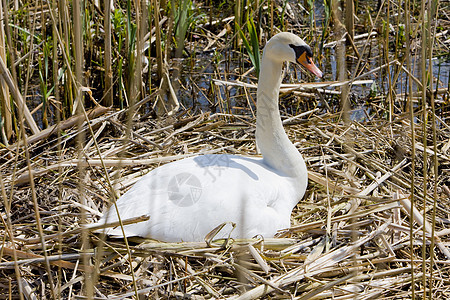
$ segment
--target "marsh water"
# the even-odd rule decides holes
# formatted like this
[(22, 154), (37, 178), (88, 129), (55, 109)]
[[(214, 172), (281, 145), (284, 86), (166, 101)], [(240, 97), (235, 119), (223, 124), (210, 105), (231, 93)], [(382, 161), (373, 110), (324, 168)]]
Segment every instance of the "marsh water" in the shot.
[[(239, 52), (229, 44), (225, 47), (213, 47), (206, 51), (202, 51), (201, 47), (192, 48), (191, 57), (182, 60), (181, 87), (178, 92), (179, 101), (185, 106), (195, 110), (242, 114), (251, 114), (256, 96), (256, 89), (245, 89), (235, 86), (221, 86), (213, 84), (215, 79), (233, 82), (237, 80), (247, 83), (254, 84), (258, 81), (254, 71), (247, 72), (253, 67), (242, 45)], [(396, 95), (395, 100), (400, 107), (406, 103), (405, 98), (408, 93), (409, 78), (402, 70), (396, 82), (393, 81), (399, 66), (391, 61), (395, 61), (403, 62), (404, 45), (397, 45), (389, 44), (389, 61), (384, 54), (383, 38), (376, 27), (370, 39), (363, 30), (355, 32), (355, 44), (362, 58), (359, 64), (357, 55), (351, 46), (346, 46), (346, 61), (347, 77), (351, 78), (378, 68), (379, 70), (361, 78), (372, 82), (360, 85), (353, 85), (350, 90), (351, 110), (351, 118), (362, 122), (367, 118), (366, 101), (375, 98), (382, 100), (386, 98), (390, 82), (394, 82), (393, 89)], [(322, 42), (324, 46), (322, 52), (318, 54), (321, 36), (315, 37), (306, 37), (317, 55), (315, 61), (325, 75), (321, 80), (304, 73), (300, 68), (291, 65), (285, 73), (284, 83), (290, 83), (320, 81), (336, 81), (338, 77), (336, 58), (336, 47), (333, 38), (329, 37)], [(433, 89), (449, 89), (450, 56), (446, 54), (432, 60)], [(421, 81), (421, 72), (420, 45), (415, 45), (412, 49), (411, 61), (413, 74), (417, 79)], [(314, 23), (317, 28), (322, 28), (324, 20), (324, 6), (322, 1), (314, 1)], [(303, 16), (307, 15), (299, 3), (294, 1), (289, 1), (292, 10)], [(329, 97), (327, 98), (335, 109), (339, 109), (339, 96)], [(359, 8), (363, 11), (377, 6), (377, 1), (365, 1), (367, 7)], [(297, 109), (291, 107), (284, 113), (293, 114), (300, 113)], [(419, 92), (418, 86), (412, 81), (413, 92)], [(397, 34), (392, 27), (390, 34), (394, 36)], [(225, 41), (232, 38), (232, 34), (224, 37)], [(391, 62), (389, 68), (383, 67), (388, 61)], [(427, 61), (427, 73), (431, 69)]]
[[(191, 28), (192, 33), (185, 46), (185, 52), (182, 58), (169, 60), (171, 74), (178, 68), (179, 78), (172, 77), (172, 81), (177, 81), (176, 87), (178, 99), (182, 105), (193, 113), (208, 111), (252, 116), (256, 99), (256, 90), (252, 88), (244, 88), (236, 86), (221, 86), (214, 83), (216, 79), (230, 82), (239, 81), (250, 84), (257, 84), (257, 75), (243, 45), (234, 46), (235, 33), (231, 29), (205, 51), (205, 47), (209, 42), (205, 35), (194, 33), (203, 31), (199, 23), (199, 29)], [(383, 67), (388, 61), (403, 61), (404, 45), (396, 45), (391, 41), (389, 45), (389, 60), (385, 56), (384, 43), (380, 28), (374, 28), (372, 37), (368, 37), (368, 26), (357, 25), (355, 35), (355, 45), (362, 58), (360, 62), (355, 52), (350, 45), (346, 45), (346, 62), (347, 78), (351, 78), (378, 68), (380, 69), (360, 79), (372, 81), (370, 83), (352, 85), (350, 90), (351, 118), (358, 121), (365, 121), (371, 112), (366, 103), (375, 99), (382, 103), (386, 99), (390, 83), (393, 82), (394, 99), (400, 107), (406, 103), (405, 99), (408, 92), (409, 77), (401, 70), (398, 80), (394, 82), (395, 74), (398, 70), (398, 65), (392, 63), (389, 68)], [(338, 80), (338, 73), (336, 47), (334, 37), (328, 32), (323, 40), (322, 33), (314, 37), (310, 32), (321, 32), (325, 22), (325, 9), (323, 1), (314, 1), (313, 10), (308, 10), (297, 1), (285, 1), (286, 14), (291, 14), (291, 22), (307, 34), (303, 38), (312, 46), (315, 56), (315, 62), (325, 75), (322, 79), (315, 78), (291, 63), (285, 72), (284, 83), (317, 82)], [(450, 55), (438, 53), (439, 56), (432, 60), (433, 89), (449, 89)], [(295, 115), (309, 109), (308, 98), (287, 99), (281, 98), (282, 116)], [(413, 75), (421, 81), (421, 71), (420, 45), (413, 45), (411, 55)], [(216, 26), (215, 31), (232, 26), (233, 5), (222, 9), (217, 9), (213, 12), (228, 21)], [(322, 95), (330, 107), (337, 112), (340, 108), (339, 88), (325, 88), (334, 93)], [(365, 16), (369, 10), (377, 7), (377, 1), (361, 1), (358, 15), (360, 23), (366, 23)], [(32, 102), (31, 107), (37, 107), (42, 101), (40, 88), (38, 84), (29, 90), (28, 100)], [(38, 109), (34, 116), (42, 129), (42, 111)], [(420, 92), (418, 87), (412, 80), (413, 92)], [(394, 38), (397, 33), (391, 28), (389, 35)], [(153, 78), (157, 78), (155, 69), (150, 68)], [(261, 40), (261, 53), (267, 32)], [(449, 101), (440, 96), (439, 101)], [(289, 32), (293, 28), (284, 28)], [(152, 105), (148, 105), (147, 110), (151, 109)], [(214, 15), (214, 20), (220, 17)], [(310, 31), (305, 27), (311, 27)]]
[[(179, 99), (185, 107), (191, 107), (195, 109), (218, 111), (218, 101), (228, 101), (231, 106), (230, 112), (237, 113), (250, 112), (245, 92), (242, 88), (234, 86), (224, 86), (214, 85), (214, 79), (218, 79), (232, 82), (237, 80), (252, 84), (257, 82), (255, 74), (251, 72), (249, 76), (245, 77), (239, 76), (240, 72), (244, 73), (251, 68), (251, 64), (247, 61), (242, 64), (239, 55), (227, 62), (223, 61), (211, 63), (214, 52), (200, 54), (196, 57), (194, 62), (188, 61), (184, 66), (185, 71), (180, 79), (184, 88), (178, 92)], [(364, 103), (369, 96), (385, 96), (389, 88), (388, 71), (386, 67), (364, 77), (363, 79), (373, 80), (371, 84), (353, 85), (351, 89), (352, 109), (354, 109), (354, 118), (358, 119), (360, 115), (357, 111), (364, 107)], [(334, 49), (326, 49), (319, 65), (325, 77), (321, 80), (304, 73), (300, 68), (290, 67), (285, 73), (287, 78), (289, 73), (299, 81), (287, 81), (285, 77), (284, 83), (308, 82), (315, 81), (337, 81), (336, 55)], [(450, 61), (448, 57), (432, 59), (432, 64), (434, 89), (448, 88), (449, 84)], [(408, 76), (402, 71), (393, 89), (399, 97), (397, 100), (402, 101), (400, 94), (408, 94)], [(384, 65), (383, 57), (375, 54), (375, 58), (369, 60), (366, 72)], [(412, 63), (415, 77), (421, 80), (420, 59), (413, 59)], [(347, 59), (347, 68), (349, 77), (353, 76), (357, 62), (353, 59)], [(392, 81), (397, 70), (396, 65), (390, 65), (389, 72)], [(248, 93), (256, 100), (256, 89), (249, 89)], [(412, 81), (413, 92), (419, 92), (417, 85)], [(220, 97), (211, 89), (220, 89)], [(376, 38), (369, 43), (377, 44)]]

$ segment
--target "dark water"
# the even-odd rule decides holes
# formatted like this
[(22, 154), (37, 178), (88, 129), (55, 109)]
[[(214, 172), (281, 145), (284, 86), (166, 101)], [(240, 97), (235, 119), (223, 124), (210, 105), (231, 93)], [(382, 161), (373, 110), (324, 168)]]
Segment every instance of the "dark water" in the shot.
[[(242, 66), (237, 56), (229, 62), (220, 62), (216, 65), (210, 64), (213, 53), (204, 53), (196, 57), (194, 70), (187, 72), (183, 74), (190, 74), (180, 77), (185, 89), (180, 89), (178, 93), (179, 99), (185, 107), (191, 107), (196, 110), (229, 113), (246, 114), (251, 113), (244, 89), (236, 86), (218, 86), (213, 83), (213, 79), (232, 81), (238, 80), (252, 84), (257, 82), (253, 71), (246, 78), (238, 75), (240, 71), (244, 72), (251, 68), (250, 64), (246, 63)], [(369, 96), (387, 95), (389, 83), (387, 67), (362, 78), (373, 80), (372, 84), (356, 85), (352, 86), (350, 93), (354, 109), (353, 116), (354, 120), (362, 120), (366, 118), (364, 103)], [(433, 88), (449, 88), (450, 58), (433, 59)], [(324, 74), (324, 81), (332, 81), (337, 80), (337, 69), (334, 49), (326, 49), (320, 67)], [(395, 85), (394, 90), (399, 101), (403, 100), (401, 94), (407, 94), (408, 76), (402, 71)], [(304, 74), (300, 68), (291, 68), (287, 73), (299, 81), (292, 81), (285, 77), (284, 83), (293, 83), (303, 81), (320, 80)], [(369, 66), (361, 73), (365, 73), (384, 64), (379, 55), (378, 58), (369, 60)], [(421, 74), (419, 64), (420, 60), (413, 58), (412, 63), (415, 77), (421, 80)], [(353, 77), (357, 61), (347, 60), (348, 73)], [(389, 72), (393, 83), (395, 71), (399, 68), (395, 65), (390, 65)], [(256, 89), (247, 88), (247, 92), (256, 102)], [(418, 86), (413, 82), (413, 91), (418, 92)], [(339, 103), (338, 98), (334, 103)], [(377, 43), (375, 39), (372, 43)], [(222, 102), (222, 106), (217, 103)]]
[[(233, 86), (218, 86), (213, 84), (213, 79), (232, 81), (238, 80), (248, 83), (257, 83), (256, 74), (252, 71), (245, 77), (239, 76), (253, 67), (246, 56), (232, 50), (231, 46), (224, 49), (213, 49), (207, 52), (197, 51), (195, 57), (188, 59), (184, 59), (181, 81), (184, 88), (178, 91), (179, 100), (186, 107), (190, 107), (194, 110), (241, 114), (251, 114), (254, 108), (253, 103), (248, 103), (246, 92), (256, 101), (256, 89), (250, 89), (246, 91), (242, 88)], [(398, 69), (398, 65), (392, 64), (389, 68), (385, 67), (361, 79), (369, 79), (374, 81), (370, 84), (351, 86), (350, 97), (353, 111), (351, 116), (355, 120), (365, 120), (370, 110), (365, 104), (369, 97), (387, 95), (389, 86), (388, 73), (390, 73), (392, 83), (394, 76)], [(383, 52), (382, 42), (378, 36), (373, 36), (367, 44), (366, 51), (362, 54), (364, 68), (358, 67), (359, 75), (382, 66), (387, 62), (382, 54)], [(332, 81), (337, 80), (337, 74), (336, 51), (335, 47), (325, 47), (316, 61), (319, 67), (324, 73), (323, 81)], [(433, 88), (449, 88), (450, 57), (448, 55), (432, 61), (433, 73)], [(291, 67), (283, 82), (292, 83), (315, 80), (320, 81), (304, 74), (300, 69)], [(403, 70), (395, 83), (394, 90), (397, 95), (397, 101), (404, 101), (400, 95), (406, 93), (409, 79)], [(299, 16), (304, 24), (310, 22), (311, 18), (307, 8), (301, 7), (297, 1), (287, 1), (291, 6), (291, 13)], [(349, 77), (355, 76), (356, 68), (358, 59), (351, 47), (347, 46), (346, 55), (347, 72)], [(324, 23), (325, 9), (322, 1), (314, 1), (314, 16), (315, 26), (321, 30)], [(413, 75), (421, 81), (420, 62), (420, 57), (412, 56)], [(307, 37), (303, 39), (310, 41), (311, 46), (317, 51), (321, 36), (313, 37)], [(360, 53), (368, 37), (354, 41)], [(377, 1), (364, 1), (365, 5), (369, 5), (372, 9), (377, 6)], [(300, 112), (296, 109), (287, 109), (285, 113), (294, 114)], [(339, 100), (337, 96), (331, 103), (339, 107)], [(418, 86), (413, 82), (413, 91), (418, 92)], [(323, 44), (333, 42), (332, 38), (328, 38)], [(395, 57), (390, 57), (388, 61), (393, 61)], [(360, 7), (363, 12), (367, 7)], [(395, 49), (390, 49), (391, 56)], [(355, 31), (355, 35), (363, 33)], [(244, 47), (241, 52), (246, 53)], [(399, 53), (405, 50), (400, 49)]]
[[(244, 47), (239, 51), (234, 50), (232, 46), (232, 33), (227, 33), (223, 38), (227, 46), (223, 47), (212, 46), (207, 52), (195, 46), (189, 50), (191, 56), (181, 59), (180, 85), (177, 93), (179, 100), (185, 108), (191, 109), (195, 113), (207, 111), (238, 114), (251, 116), (256, 98), (256, 90), (251, 88), (245, 89), (234, 86), (218, 86), (214, 84), (213, 79), (228, 81), (239, 80), (246, 83), (255, 84), (257, 81), (255, 72), (253, 71), (242, 77), (252, 66), (249, 60)], [(289, 0), (290, 13), (295, 17), (289, 21), (295, 26), (315, 26), (319, 32), (317, 36), (303, 36), (313, 48), (316, 56), (315, 61), (324, 74), (324, 79), (318, 79), (307, 75), (298, 67), (291, 66), (282, 82), (289, 83), (320, 81), (333, 81), (337, 79), (336, 47), (326, 47), (328, 43), (333, 42), (334, 37), (328, 37), (323, 40), (325, 46), (320, 53), (319, 46), (322, 37), (320, 32), (325, 22), (325, 8), (322, 1), (315, 1), (312, 9), (307, 8), (304, 3)], [(372, 84), (358, 85), (353, 85), (350, 91), (350, 98), (352, 106), (352, 119), (360, 121), (364, 121), (371, 112), (369, 107), (365, 106), (367, 99), (374, 96), (386, 96), (389, 85), (387, 67), (362, 78), (373, 80)], [(374, 36), (367, 44), (367, 50), (362, 54), (364, 67), (358, 66), (358, 73), (365, 73), (383, 65), (387, 62), (380, 53), (384, 51), (379, 36)], [(449, 88), (450, 56), (448, 55), (432, 60), (433, 74), (433, 88)], [(282, 114), (294, 115), (308, 109), (308, 103), (302, 99), (281, 99)], [(347, 56), (346, 63), (349, 78), (355, 75), (358, 60), (351, 47), (347, 46), (346, 52)], [(402, 71), (393, 88), (397, 95), (406, 94), (409, 77)], [(42, 101), (38, 85), (28, 93), (33, 102), (31, 107), (37, 107)], [(420, 62), (420, 56), (412, 56), (413, 75), (421, 81)], [(362, 22), (366, 7), (376, 8), (377, 1), (360, 1), (360, 22)], [(339, 110), (339, 96), (324, 96), (334, 111)], [(225, 16), (233, 15), (233, 6), (231, 5), (219, 13)], [(355, 41), (357, 48), (361, 52), (367, 38), (363, 38)], [(42, 129), (42, 110), (37, 110), (34, 116)], [(392, 64), (389, 68), (392, 82), (398, 66)], [(358, 26), (355, 35), (365, 33)], [(418, 92), (418, 86), (413, 82), (413, 91)], [(191, 42), (203, 39), (196, 35)], [(398, 96), (396, 101), (403, 101), (404, 96)], [(395, 59), (390, 56), (390, 61)], [(339, 89), (329, 88), (334, 91)]]

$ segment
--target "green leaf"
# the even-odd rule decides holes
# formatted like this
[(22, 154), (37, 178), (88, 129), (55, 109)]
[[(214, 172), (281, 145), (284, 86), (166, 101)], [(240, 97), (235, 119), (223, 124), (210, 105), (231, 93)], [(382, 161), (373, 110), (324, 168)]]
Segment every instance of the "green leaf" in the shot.
[(247, 26), (250, 36), (250, 43), (249, 41), (240, 27), (236, 22), (236, 26), (241, 37), (250, 59), (256, 71), (258, 77), (259, 77), (260, 65), (259, 42), (257, 31), (256, 27), (252, 18), (247, 21)]
[(253, 18), (250, 18), (247, 24), (250, 35), (252, 47), (252, 51), (254, 59), (253, 63), (255, 67), (257, 74), (258, 78), (259, 77), (260, 65), (259, 44), (258, 34)]

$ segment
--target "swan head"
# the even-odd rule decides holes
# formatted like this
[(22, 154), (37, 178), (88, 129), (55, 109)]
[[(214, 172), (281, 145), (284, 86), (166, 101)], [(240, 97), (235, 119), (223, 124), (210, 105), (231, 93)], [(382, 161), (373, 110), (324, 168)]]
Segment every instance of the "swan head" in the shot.
[(294, 34), (287, 32), (283, 32), (275, 35), (269, 40), (264, 50), (264, 56), (268, 56), (274, 60), (282, 62), (287, 61), (299, 63), (309, 71), (321, 79), (322, 73), (318, 67), (312, 62), (313, 55), (312, 51), (309, 45), (304, 42), (301, 38)]

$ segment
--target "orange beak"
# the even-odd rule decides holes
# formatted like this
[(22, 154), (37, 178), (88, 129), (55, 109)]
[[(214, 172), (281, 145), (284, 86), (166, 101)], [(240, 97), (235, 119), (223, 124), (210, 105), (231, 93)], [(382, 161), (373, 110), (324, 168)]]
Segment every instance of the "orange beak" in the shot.
[(320, 70), (313, 62), (311, 59), (312, 58), (307, 57), (306, 52), (303, 52), (299, 58), (297, 60), (300, 64), (312, 73), (318, 77), (321, 78), (323, 74)]

